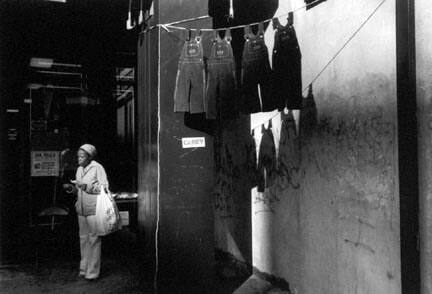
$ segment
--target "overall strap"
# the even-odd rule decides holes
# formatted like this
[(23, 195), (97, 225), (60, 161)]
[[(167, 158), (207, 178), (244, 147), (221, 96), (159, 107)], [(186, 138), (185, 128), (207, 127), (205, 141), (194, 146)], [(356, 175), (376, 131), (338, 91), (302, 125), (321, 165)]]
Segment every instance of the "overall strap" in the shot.
[(186, 41), (190, 41), (191, 39), (192, 34), (192, 30), (190, 29), (188, 29), (187, 32)]
[(288, 13), (287, 24), (291, 26), (292, 25), (294, 24), (294, 14), (292, 11)]
[(264, 23), (262, 22), (261, 21), (258, 25), (258, 36), (263, 37), (264, 35)]
[(202, 38), (202, 33), (201, 29), (198, 29), (196, 32), (195, 40), (198, 42), (200, 42)]
[(278, 29), (281, 25), (279, 19), (277, 18), (273, 18), (272, 20), (273, 28), (274, 30)]
[(231, 42), (232, 38), (231, 33), (231, 31), (228, 27), (225, 32), (225, 34), (224, 38), (227, 42)]
[(219, 36), (218, 30), (214, 30), (213, 33), (213, 42), (214, 42), (218, 41), (220, 37)]
[(248, 40), (250, 37), (250, 26), (248, 25), (247, 24), (244, 28), (244, 36), (245, 40)]

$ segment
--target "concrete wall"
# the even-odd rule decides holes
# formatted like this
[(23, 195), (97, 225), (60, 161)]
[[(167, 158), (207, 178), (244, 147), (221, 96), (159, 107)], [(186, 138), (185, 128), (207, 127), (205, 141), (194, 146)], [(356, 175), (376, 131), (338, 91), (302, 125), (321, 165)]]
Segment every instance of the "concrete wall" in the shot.
[(249, 119), (247, 115), (233, 121), (221, 131), (219, 147), (215, 150), (218, 154), (220, 169), (217, 170), (215, 192), (214, 196), (215, 206), (215, 247), (219, 250), (228, 253), (236, 259), (241, 262), (248, 265), (252, 265), (251, 234), (251, 206), (249, 174), (241, 171), (246, 170), (247, 158), (247, 140), (246, 136), (249, 136)]
[[(395, 1), (388, 0), (377, 13), (314, 84), (314, 93), (318, 111), (318, 125), (309, 135), (303, 134), (300, 139), (300, 168), (288, 174), (279, 175), (275, 185), (263, 194), (252, 191), (253, 255), (254, 265), (260, 270), (285, 279), (296, 293), (401, 293), (399, 218), (396, 81)], [(307, 85), (381, 1), (329, 0), (308, 11), (302, 10), (295, 14), (295, 26), (302, 52), (303, 84)], [(305, 4), (303, 0), (281, 1), (276, 16)], [(278, 146), (281, 119), (277, 115), (272, 121), (275, 140)], [(256, 126), (267, 120), (272, 114), (252, 115), (251, 126)], [(266, 33), (266, 40), (271, 53), (273, 33), (270, 27)], [(261, 139), (257, 136), (257, 147)]]
[(419, 150), (419, 180), (420, 202), (420, 233), (421, 263), (421, 293), (432, 293), (432, 265), (430, 261), (432, 257), (432, 218), (430, 212), (432, 209), (432, 166), (431, 133), (432, 87), (431, 83), (432, 77), (432, 48), (429, 43), (432, 38), (432, 6), (429, 0), (415, 0), (416, 35), (417, 99), (418, 128)]
[[(224, 252), (222, 260), (218, 260), (225, 266), (227, 265), (224, 258), (228, 257), (229, 267), (234, 268), (237, 274), (246, 275), (251, 272), (252, 256), (251, 199), (250, 194), (251, 184), (251, 174), (247, 171), (250, 134), (250, 115), (239, 115), (236, 119), (223, 122), (220, 132), (217, 136), (215, 148), (217, 164), (216, 184), (214, 196), (215, 206), (215, 246), (218, 252)], [(228, 10), (228, 1), (222, 1), (214, 0), (210, 6), (214, 8), (213, 15), (215, 27), (225, 27), (257, 22), (272, 17), (277, 9), (278, 0), (252, 0), (234, 1), (235, 18), (228, 21), (226, 17)], [(231, 43), (237, 64), (237, 77), (240, 82), (241, 60), (244, 41), (244, 33), (242, 29), (236, 29), (231, 31), (233, 39)], [(239, 262), (231, 263), (234, 259)], [(231, 99), (238, 99), (237, 96)]]
[[(139, 141), (139, 218), (140, 226), (144, 233), (144, 249), (151, 251), (144, 256), (150, 259), (147, 277), (154, 276), (160, 291), (166, 293), (191, 293), (181, 287), (192, 286), (197, 287), (196, 292), (210, 286), (213, 279), (214, 249), (212, 192), (213, 182), (213, 144), (212, 137), (197, 129), (197, 124), (186, 125), (185, 113), (174, 113), (174, 93), (178, 61), (187, 35), (184, 30), (168, 32), (159, 27), (149, 32), (145, 33), (138, 47), (139, 66), (138, 73), (140, 81), (138, 108), (140, 114), (138, 127)], [(155, 7), (156, 21), (164, 23), (200, 16), (207, 14), (207, 6), (204, 2), (197, 5), (196, 1), (177, 1), (165, 0), (158, 1)], [(186, 137), (205, 137), (205, 148), (183, 148), (181, 140)], [(190, 27), (203, 28), (212, 26), (211, 17), (201, 21), (184, 23)], [(203, 40), (203, 44), (209, 44), (207, 36)]]

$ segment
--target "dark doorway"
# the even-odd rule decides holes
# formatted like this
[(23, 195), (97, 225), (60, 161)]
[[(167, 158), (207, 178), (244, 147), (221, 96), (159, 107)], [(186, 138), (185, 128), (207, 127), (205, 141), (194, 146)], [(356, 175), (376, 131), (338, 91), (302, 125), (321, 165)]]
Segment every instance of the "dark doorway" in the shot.
[[(6, 114), (6, 109), (14, 110), (5, 119), (9, 129), (14, 130), (10, 141), (1, 133), (2, 162), (1, 167), (1, 186), (0, 263), (34, 262), (34, 241), (32, 233), (33, 227), (40, 211), (52, 204), (53, 197), (70, 212), (71, 223), (75, 223), (73, 197), (65, 194), (61, 188), (63, 183), (75, 178), (77, 147), (87, 142), (97, 146), (99, 155), (98, 160), (106, 169), (113, 192), (136, 192), (136, 152), (134, 135), (135, 95), (134, 69), (136, 62), (136, 32), (126, 30), (128, 1), (75, 0), (71, 1), (20, 1), (9, 0), (0, 2), (1, 52), (1, 112)], [(57, 176), (31, 177), (31, 153), (36, 150), (52, 151), (67, 155), (68, 166)], [(70, 233), (75, 239), (79, 237), (74, 224)], [(78, 250), (78, 241), (74, 239), (74, 255)], [(130, 223), (137, 215), (130, 213)], [(116, 247), (114, 240), (106, 243)]]

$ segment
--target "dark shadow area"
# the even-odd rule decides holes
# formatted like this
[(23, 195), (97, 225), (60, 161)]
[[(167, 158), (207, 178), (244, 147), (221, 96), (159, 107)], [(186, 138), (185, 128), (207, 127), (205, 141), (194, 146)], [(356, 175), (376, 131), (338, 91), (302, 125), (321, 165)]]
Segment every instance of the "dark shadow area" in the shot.
[[(1, 171), (1, 241), (2, 261), (9, 263), (23, 262), (32, 253), (28, 250), (35, 242), (33, 232), (40, 212), (53, 204), (53, 194), (58, 199), (56, 204), (70, 211), (68, 223), (77, 222), (73, 210), (74, 197), (63, 193), (61, 185), (75, 177), (77, 148), (86, 141), (96, 145), (100, 155), (98, 160), (106, 167), (112, 189), (117, 191), (137, 184), (124, 185), (136, 173), (133, 150), (117, 140), (116, 117), (118, 106), (112, 92), (116, 85), (116, 67), (134, 67), (136, 62), (136, 32), (125, 31), (128, 1), (69, 1), (62, 3), (43, 1), (21, 1), (7, 0), (0, 3), (1, 51), (0, 61), (1, 69), (1, 112), (6, 114), (6, 108), (17, 110), (6, 115), (1, 134), (2, 158)], [(68, 167), (60, 177), (30, 177), (30, 154), (32, 150), (52, 150), (59, 151), (67, 149), (72, 157)], [(48, 58), (59, 64), (50, 68), (29, 68), (33, 57)], [(66, 87), (81, 83), (82, 91), (71, 91)], [(9, 140), (6, 136), (7, 129), (14, 130), (16, 136)], [(37, 88), (29, 89), (28, 83), (38, 84)], [(80, 81), (73, 81), (77, 74), (81, 75)], [(62, 64), (79, 65), (79, 70), (70, 66)], [(76, 233), (75, 228), (66, 231)], [(49, 73), (56, 70), (55, 76)]]
[[(225, 194), (232, 188), (236, 191), (236, 195), (230, 204), (236, 209), (228, 213), (232, 218), (231, 222), (232, 228), (231, 234), (246, 261), (239, 261), (231, 253), (216, 249), (216, 271), (218, 278), (230, 281), (239, 287), (252, 273), (252, 253), (251, 200), (249, 184), (250, 179), (246, 179), (234, 171), (230, 171), (233, 161), (230, 157), (230, 151), (227, 145), (246, 146), (250, 137), (250, 115), (240, 115), (245, 111), (238, 108), (233, 111), (237, 114), (231, 120), (215, 120), (215, 148), (216, 182), (226, 189)], [(231, 27), (264, 21), (273, 17), (279, 5), (279, 0), (265, 1), (233, 1), (234, 19), (228, 18), (230, 0), (219, 1), (215, 0), (209, 0), (209, 13), (213, 18), (213, 28), (220, 28)], [(241, 85), (241, 69), (243, 48), (245, 40), (243, 28), (231, 30), (232, 39), (231, 43), (235, 59), (237, 85)], [(229, 98), (237, 102), (242, 92), (241, 86), (239, 87), (235, 97)], [(230, 196), (222, 193), (216, 196), (226, 200)], [(235, 137), (227, 137), (228, 132), (240, 134)], [(255, 34), (259, 28), (256, 24), (252, 29)], [(270, 23), (266, 21), (264, 27), (266, 30)], [(229, 178), (228, 184), (224, 182), (223, 178)], [(221, 37), (224, 37), (224, 32), (220, 32)], [(220, 176), (225, 173), (224, 177)]]

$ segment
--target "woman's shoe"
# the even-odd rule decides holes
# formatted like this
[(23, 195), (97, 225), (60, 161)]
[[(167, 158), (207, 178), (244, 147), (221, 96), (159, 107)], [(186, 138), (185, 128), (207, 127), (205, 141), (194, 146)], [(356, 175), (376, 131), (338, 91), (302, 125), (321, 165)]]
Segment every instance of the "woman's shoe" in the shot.
[(85, 280), (89, 282), (93, 282), (97, 280), (99, 278), (95, 277), (97, 278), (85, 278)]

